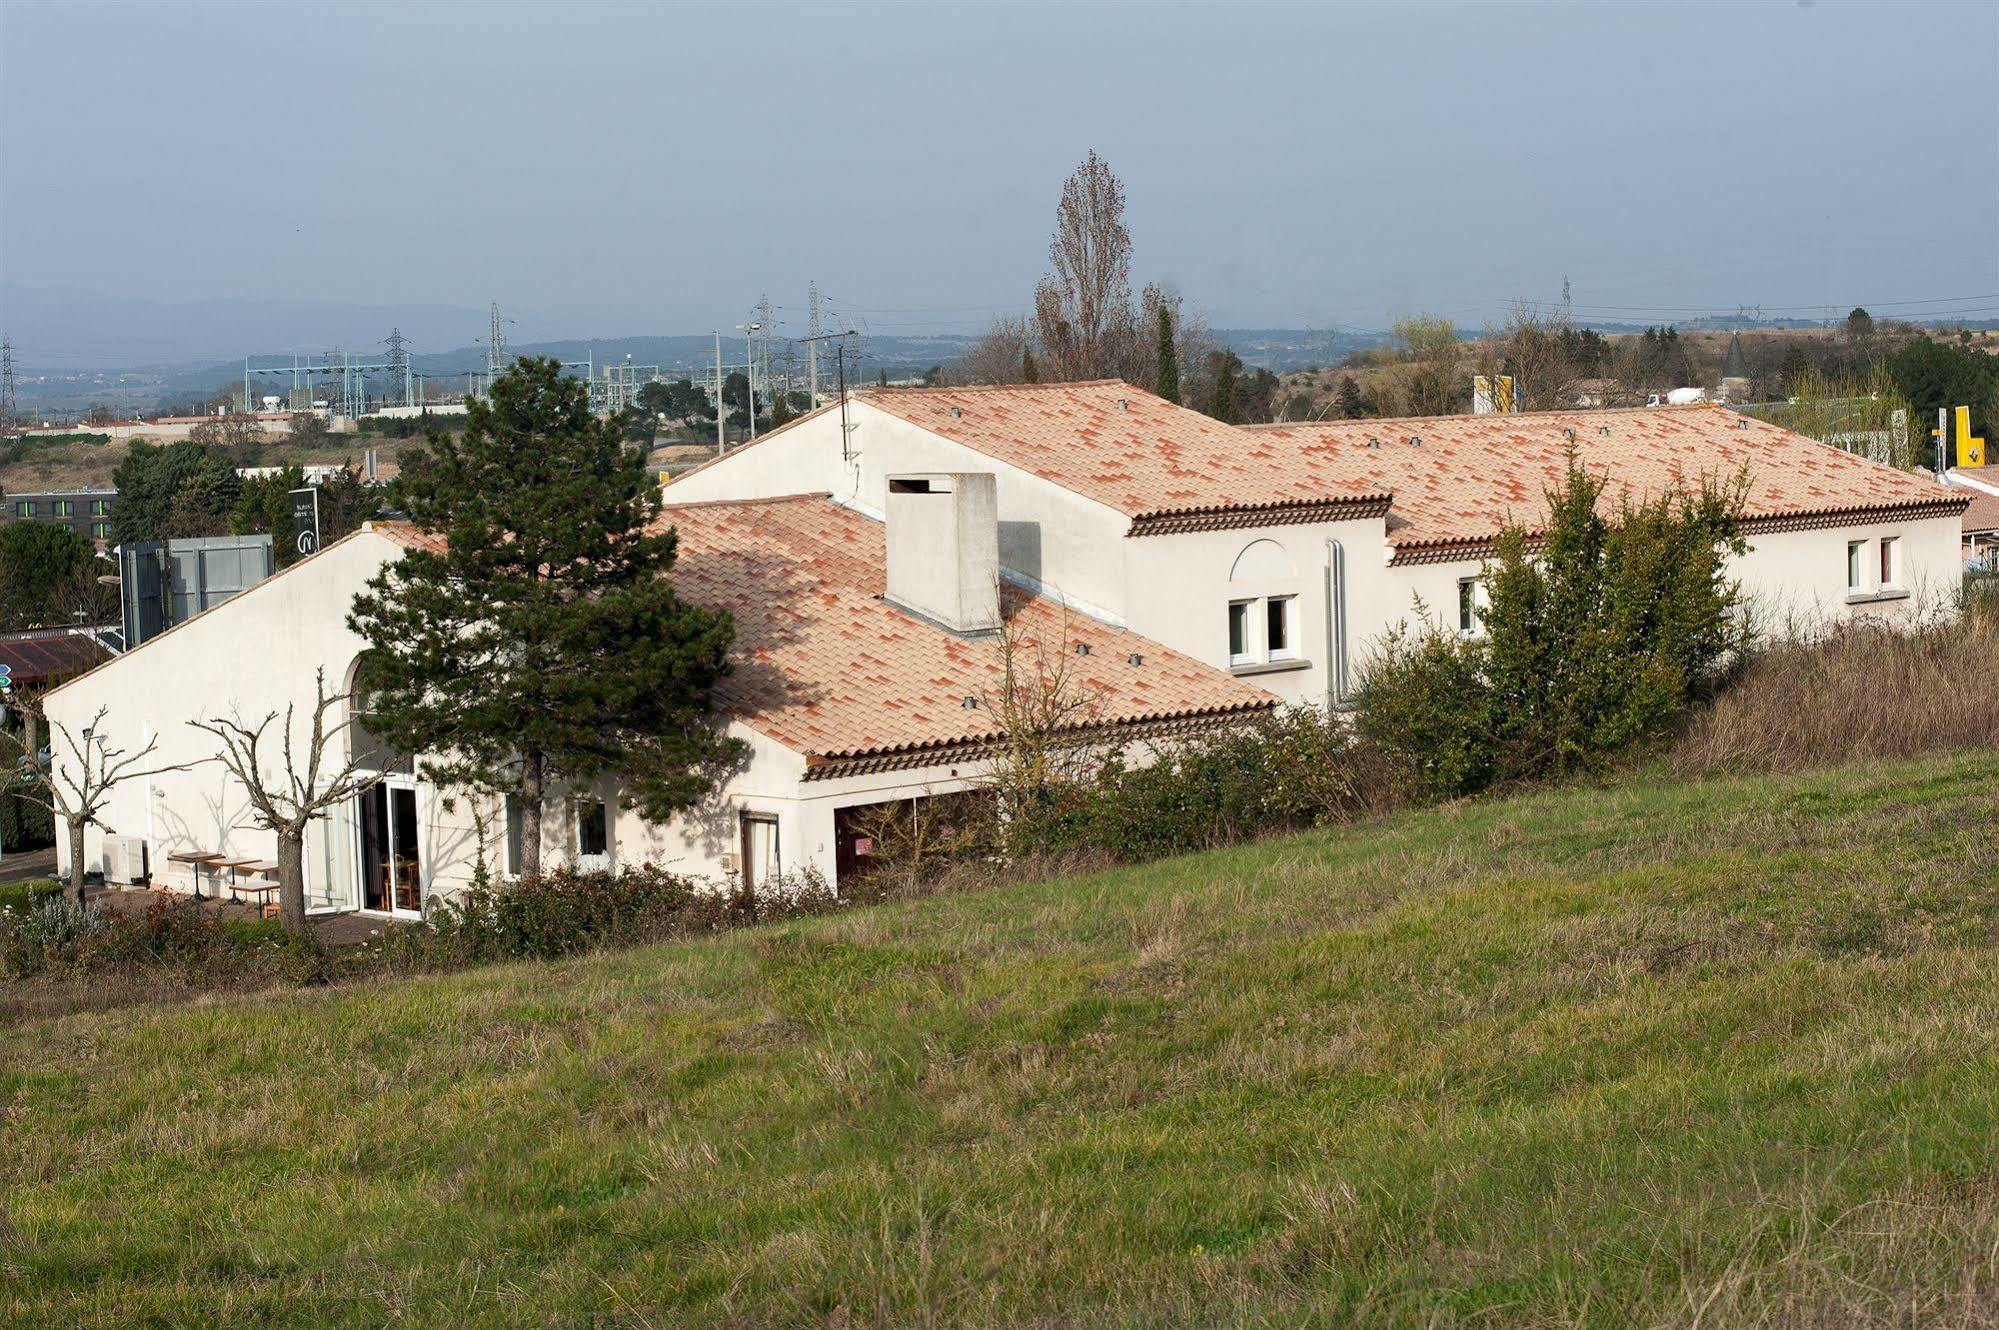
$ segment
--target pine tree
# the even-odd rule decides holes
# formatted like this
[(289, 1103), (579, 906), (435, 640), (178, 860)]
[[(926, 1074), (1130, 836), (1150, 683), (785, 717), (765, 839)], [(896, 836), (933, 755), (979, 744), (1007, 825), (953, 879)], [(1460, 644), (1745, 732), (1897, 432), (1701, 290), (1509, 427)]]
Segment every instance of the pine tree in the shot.
[(1344, 376), (1341, 381), (1335, 395), (1335, 399), (1340, 416), (1347, 419), (1361, 418), (1365, 413), (1365, 406), (1360, 389), (1352, 376)]
[(1240, 423), (1241, 410), (1238, 398), (1236, 368), (1239, 362), (1233, 352), (1224, 352), (1218, 358), (1219, 362), (1206, 413), (1216, 420), (1231, 424)]
[(1039, 371), (1031, 348), (1024, 348), (1022, 353), (1021, 370), (1021, 382), (1025, 384), (1039, 383)]
[(713, 720), (712, 688), (725, 673), (733, 626), (728, 613), (691, 606), (677, 598), (666, 576), (675, 559), (676, 534), (653, 529), (661, 498), (642, 451), (626, 446), (624, 418), (596, 419), (589, 410), (586, 384), (563, 374), (556, 360), (523, 358), (493, 382), (488, 401), (471, 403), (462, 435), (429, 434), (426, 446), (407, 457), (391, 500), (420, 531), (445, 536), (445, 549), (413, 548), (379, 574), (356, 600), (348, 623), (370, 643), (361, 683), (372, 733), (421, 759), (433, 780), (519, 796), (521, 873), (539, 872), (542, 804), (552, 782), (616, 781), (622, 804), (657, 822), (696, 803), (744, 749)]
[(1155, 390), (1158, 396), (1176, 403), (1180, 400), (1180, 371), (1170, 311), (1162, 305), (1158, 312), (1157, 341), (1155, 355), (1157, 369)]

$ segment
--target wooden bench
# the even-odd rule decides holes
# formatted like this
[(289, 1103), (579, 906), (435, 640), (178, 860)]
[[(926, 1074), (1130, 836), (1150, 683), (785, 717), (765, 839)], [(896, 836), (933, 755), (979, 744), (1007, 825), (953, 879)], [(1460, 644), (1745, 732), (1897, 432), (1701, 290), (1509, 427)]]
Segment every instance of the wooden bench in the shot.
[[(232, 894), (246, 893), (256, 897), (260, 917), (270, 917), (279, 913), (279, 907), (274, 898), (280, 887), (277, 877), (280, 867), (272, 861), (250, 860), (241, 862), (239, 876), (232, 884)], [(251, 873), (253, 880), (246, 883), (241, 880), (240, 873)]]

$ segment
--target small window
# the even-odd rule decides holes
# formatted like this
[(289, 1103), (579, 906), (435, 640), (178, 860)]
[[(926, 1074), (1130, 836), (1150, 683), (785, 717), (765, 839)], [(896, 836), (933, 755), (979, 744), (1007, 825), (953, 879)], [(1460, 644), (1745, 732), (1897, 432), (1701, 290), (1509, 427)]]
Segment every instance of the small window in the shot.
[(518, 877), (521, 871), (522, 855), (522, 807), (520, 797), (515, 794), (508, 794), (505, 800), (505, 826), (504, 873), (510, 877)]
[(1864, 552), (1866, 541), (1849, 541), (1847, 545), (1847, 587), (1849, 591), (1856, 592), (1864, 589)]
[(1266, 654), (1270, 660), (1291, 659), (1296, 653), (1292, 633), (1292, 597), (1272, 597), (1265, 602)]
[(22, 518), (33, 518), (37, 516), (37, 503), (32, 500), (23, 500), (16, 503), (16, 516)]
[(579, 806), (577, 816), (577, 851), (579, 858), (604, 858), (608, 852), (607, 806), (601, 801), (590, 801)]
[(1229, 661), (1231, 665), (1249, 663), (1254, 659), (1249, 639), (1251, 619), (1251, 609), (1254, 601), (1235, 601), (1230, 603), (1228, 623), (1229, 637)]
[(53, 515), (62, 518), (74, 516), (74, 501), (64, 499), (53, 500)]
[(1879, 542), (1879, 580), (1882, 587), (1900, 587), (1899, 553), (1899, 538), (1883, 537)]
[(108, 540), (110, 536), (110, 523), (102, 521), (92, 523), (91, 534), (93, 539), (102, 540)]
[(1480, 616), (1478, 600), (1479, 580), (1474, 577), (1458, 579), (1458, 628), (1461, 633), (1470, 634), (1478, 630)]
[(110, 510), (109, 503), (106, 499), (98, 498), (91, 501), (90, 509), (92, 516), (107, 516)]

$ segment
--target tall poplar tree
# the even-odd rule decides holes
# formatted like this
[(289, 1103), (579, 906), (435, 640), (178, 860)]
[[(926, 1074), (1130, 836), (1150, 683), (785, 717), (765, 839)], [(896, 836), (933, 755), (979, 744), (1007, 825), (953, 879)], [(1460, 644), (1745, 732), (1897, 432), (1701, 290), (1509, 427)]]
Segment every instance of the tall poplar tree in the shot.
[(584, 382), (564, 375), (555, 359), (523, 357), (493, 382), (488, 400), (472, 402), (462, 435), (429, 434), (426, 446), (405, 457), (391, 500), (418, 530), (444, 539), (421, 543), (379, 573), (355, 602), (348, 621), (371, 645), (362, 679), (370, 732), (420, 758), (432, 779), (515, 795), (520, 799), (520, 873), (539, 873), (543, 802), (553, 782), (616, 781), (621, 804), (656, 822), (694, 805), (745, 749), (714, 721), (711, 689), (729, 670), (730, 616), (680, 601), (666, 577), (675, 559), (676, 535), (655, 525), (662, 501), (642, 450), (626, 446), (624, 418), (594, 418)]

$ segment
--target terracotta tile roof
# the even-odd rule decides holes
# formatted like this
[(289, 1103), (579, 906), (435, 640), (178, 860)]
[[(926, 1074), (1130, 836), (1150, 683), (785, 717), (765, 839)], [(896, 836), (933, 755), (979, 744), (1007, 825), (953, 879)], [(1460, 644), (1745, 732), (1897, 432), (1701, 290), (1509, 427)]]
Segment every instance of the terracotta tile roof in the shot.
[(974, 450), (1027, 471), (1132, 517), (1136, 528), (1170, 518), (1250, 509), (1339, 504), (1380, 510), (1387, 496), (1368, 480), (1342, 468), (1321, 465), (1317, 456), (1264, 440), (1117, 380), (1074, 383), (938, 389), (864, 389), (856, 397), (882, 410)]
[[(962, 638), (884, 602), (885, 554), (882, 525), (819, 494), (755, 500), (703, 502), (669, 506), (660, 520), (679, 532), (675, 588), (693, 603), (730, 609), (735, 622), (734, 671), (718, 688), (718, 702), (731, 717), (808, 758), (818, 774), (940, 760), (999, 737), (992, 700), (1001, 688), (997, 638)], [(1095, 699), (1092, 723), (1120, 729), (1161, 728), (1272, 708), (1272, 694), (1155, 643), (1006, 586), (1002, 609), (1030, 648), (1062, 653), (1074, 670), (1078, 689)], [(442, 539), (396, 523), (377, 523), (375, 529), (405, 545), (440, 549)]]
[(1999, 531), (1999, 496), (1967, 488), (1956, 491), (1970, 497), (1970, 503), (1962, 518), (1962, 530), (1967, 533), (1984, 533)]
[(1720, 407), (1694, 406), (1369, 420), (1250, 427), (1245, 431), (1319, 470), (1393, 491), (1386, 532), (1399, 562), (1460, 554), (1485, 544), (1509, 521), (1535, 528), (1546, 517), (1545, 491), (1560, 480), (1570, 434), (1585, 466), (1608, 477), (1607, 504), (1748, 472), (1747, 518), (1751, 528), (1808, 523), (1810, 518), (1895, 510), (1948, 516), (1965, 502), (1927, 478), (1900, 471)]
[(37, 631), (0, 636), (0, 660), (9, 666), (12, 680), (16, 686), (47, 686), (81, 674), (110, 657), (110, 653), (88, 635), (63, 631)]

